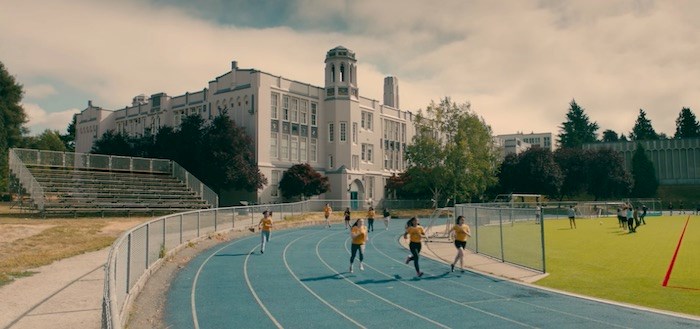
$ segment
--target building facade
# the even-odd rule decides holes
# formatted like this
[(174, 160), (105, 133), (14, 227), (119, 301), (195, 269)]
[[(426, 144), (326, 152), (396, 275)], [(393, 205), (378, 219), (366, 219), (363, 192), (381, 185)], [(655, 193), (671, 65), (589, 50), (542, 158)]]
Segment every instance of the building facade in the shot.
[(502, 146), (502, 156), (504, 157), (509, 154), (519, 154), (532, 147), (546, 148), (553, 152), (554, 146), (552, 142), (552, 133), (531, 133), (529, 134), (517, 133), (515, 134), (495, 135), (496, 144)]
[[(355, 207), (364, 200), (380, 200), (384, 198), (386, 181), (390, 175), (405, 171), (405, 150), (414, 133), (413, 116), (411, 112), (399, 109), (398, 79), (389, 76), (384, 80), (383, 102), (361, 96), (357, 78), (357, 61), (354, 52), (341, 46), (328, 50), (325, 57), (324, 77), (325, 83), (323, 87), (288, 79), (253, 69), (241, 69), (234, 60), (230, 70), (209, 82), (206, 88), (176, 96), (159, 93), (149, 96), (139, 95), (133, 99), (131, 105), (121, 109), (111, 110), (95, 106), (89, 100), (88, 107), (76, 117), (76, 152), (89, 152), (97, 139), (110, 130), (136, 136), (154, 134), (162, 126), (178, 127), (186, 115), (199, 114), (207, 121), (224, 112), (247, 132), (254, 142), (255, 154), (259, 168), (268, 179), (268, 184), (246, 200), (261, 203), (280, 202), (281, 198), (278, 186), (284, 172), (294, 164), (309, 163), (313, 168), (329, 178), (331, 190), (320, 197), (325, 199), (348, 200)], [(224, 205), (237, 203), (223, 201)]]

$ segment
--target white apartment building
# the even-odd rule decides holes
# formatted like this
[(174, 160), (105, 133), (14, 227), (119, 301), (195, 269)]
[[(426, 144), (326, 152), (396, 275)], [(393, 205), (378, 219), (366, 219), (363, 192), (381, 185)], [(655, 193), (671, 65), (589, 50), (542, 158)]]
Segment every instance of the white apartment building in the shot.
[(531, 147), (537, 147), (549, 149), (550, 151), (554, 151), (554, 146), (552, 142), (552, 133), (534, 133), (524, 134), (519, 132), (514, 134), (497, 135), (494, 139), (499, 140), (498, 144), (503, 146), (504, 156), (511, 153), (519, 154), (519, 153), (523, 152)]
[(223, 111), (249, 134), (254, 142), (255, 154), (259, 168), (268, 179), (268, 184), (254, 194), (242, 196), (238, 193), (220, 195), (222, 205), (238, 204), (238, 200), (268, 203), (281, 201), (278, 185), (283, 173), (294, 164), (307, 163), (329, 179), (332, 189), (320, 197), (324, 199), (350, 200), (350, 205), (357, 206), (363, 200), (379, 201), (384, 198), (386, 178), (405, 170), (406, 164), (404, 155), (406, 146), (414, 134), (413, 116), (411, 112), (399, 110), (398, 80), (394, 77), (385, 77), (383, 102), (361, 96), (357, 80), (357, 62), (354, 52), (339, 45), (326, 53), (324, 71), (325, 85), (321, 87), (256, 70), (239, 68), (234, 60), (229, 71), (215, 78), (204, 89), (175, 96), (159, 93), (149, 96), (139, 95), (133, 99), (131, 106), (112, 110), (94, 106), (90, 100), (87, 108), (76, 116), (76, 152), (89, 152), (94, 142), (107, 131), (111, 130), (137, 136), (155, 133), (162, 126), (179, 126), (184, 116), (198, 114), (208, 121)]

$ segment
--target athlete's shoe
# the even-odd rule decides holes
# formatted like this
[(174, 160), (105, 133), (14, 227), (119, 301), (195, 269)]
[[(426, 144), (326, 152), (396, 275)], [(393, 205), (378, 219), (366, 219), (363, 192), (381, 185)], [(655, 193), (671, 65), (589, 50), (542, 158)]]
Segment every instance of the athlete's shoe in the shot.
[(424, 273), (423, 272), (419, 272), (417, 275), (418, 277), (422, 277)]
[(261, 250), (261, 254), (264, 254), (264, 250)]
[(364, 271), (364, 267), (362, 263), (360, 263), (359, 268), (360, 270)]
[(352, 273), (353, 273), (353, 267), (354, 266), (350, 265), (349, 272)]
[(451, 264), (451, 272), (454, 272), (455, 266), (454, 264)]
[(406, 261), (405, 259), (405, 264), (408, 264), (410, 262), (411, 258), (411, 256), (407, 256)]

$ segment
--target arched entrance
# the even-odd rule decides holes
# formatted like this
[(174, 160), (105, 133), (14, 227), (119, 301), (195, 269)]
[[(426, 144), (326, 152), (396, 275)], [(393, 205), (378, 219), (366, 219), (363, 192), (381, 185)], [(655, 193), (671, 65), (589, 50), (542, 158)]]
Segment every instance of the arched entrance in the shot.
[(351, 210), (355, 210), (362, 209), (363, 202), (364, 198), (364, 187), (362, 181), (358, 179), (355, 179), (349, 184), (348, 189)]

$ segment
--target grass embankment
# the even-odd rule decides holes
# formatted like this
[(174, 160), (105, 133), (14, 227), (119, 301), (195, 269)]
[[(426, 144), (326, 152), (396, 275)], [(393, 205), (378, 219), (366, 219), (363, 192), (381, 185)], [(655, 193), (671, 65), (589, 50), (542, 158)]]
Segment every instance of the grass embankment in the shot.
[(675, 251), (688, 215), (677, 216), (647, 217), (647, 224), (637, 228), (637, 233), (630, 234), (618, 226), (617, 218), (587, 219), (577, 219), (577, 229), (570, 229), (568, 219), (552, 220), (545, 220), (545, 235), (547, 270), (550, 275), (536, 284), (590, 296), (666, 310), (696, 315), (700, 315), (700, 266), (700, 255), (697, 251), (700, 244), (700, 216), (691, 216), (667, 287), (661, 286)]

